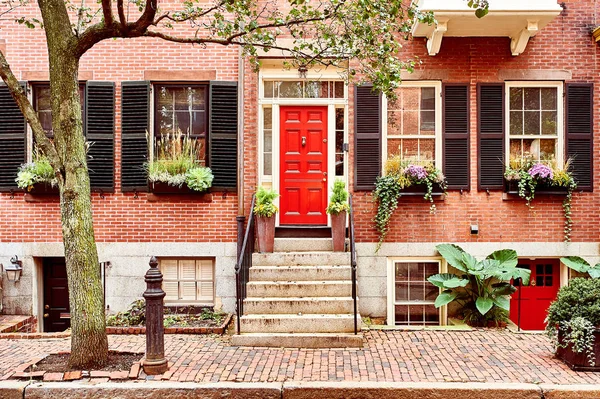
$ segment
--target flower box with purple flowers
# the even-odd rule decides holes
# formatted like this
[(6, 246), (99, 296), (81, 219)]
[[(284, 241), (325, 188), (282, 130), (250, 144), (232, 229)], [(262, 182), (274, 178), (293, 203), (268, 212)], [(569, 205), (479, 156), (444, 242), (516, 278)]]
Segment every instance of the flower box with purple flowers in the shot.
[[(535, 179), (537, 182), (535, 189), (535, 195), (568, 195), (568, 187), (553, 184), (554, 172), (550, 167), (541, 163), (535, 163), (527, 172), (531, 178)], [(518, 180), (510, 179), (505, 178), (505, 187), (504, 191), (509, 194), (519, 194), (519, 189)]]

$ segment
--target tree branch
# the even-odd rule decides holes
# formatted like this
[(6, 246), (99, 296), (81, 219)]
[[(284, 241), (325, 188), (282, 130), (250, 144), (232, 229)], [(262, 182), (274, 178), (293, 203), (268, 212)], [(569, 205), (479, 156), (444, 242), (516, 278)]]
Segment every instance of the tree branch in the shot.
[(101, 2), (105, 25), (109, 26), (113, 24), (114, 19), (112, 9), (112, 0), (102, 0)]
[(33, 132), (36, 143), (48, 158), (58, 177), (60, 178), (60, 172), (62, 169), (62, 164), (53, 143), (48, 138), (42, 126), (37, 113), (28, 99), (24, 90), (14, 75), (2, 52), (0, 52), (0, 76), (7, 86), (11, 94), (15, 100), (19, 108), (25, 117)]
[(138, 32), (140, 36), (153, 22), (157, 12), (158, 7), (157, 4), (157, 0), (146, 0), (146, 5), (144, 10), (142, 14), (138, 20), (133, 24), (133, 31)]
[(127, 24), (127, 18), (125, 17), (123, 0), (117, 0), (117, 7), (119, 19), (121, 26), (125, 27)]

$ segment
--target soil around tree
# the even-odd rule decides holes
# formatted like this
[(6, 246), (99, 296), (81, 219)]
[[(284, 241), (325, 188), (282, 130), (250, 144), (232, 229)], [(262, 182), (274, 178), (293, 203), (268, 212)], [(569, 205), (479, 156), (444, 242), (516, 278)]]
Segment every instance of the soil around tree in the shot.
[[(129, 371), (134, 363), (140, 362), (144, 354), (140, 353), (123, 352), (109, 351), (107, 364), (101, 368), (96, 368), (91, 370), (98, 371), (105, 371), (109, 372), (118, 371)], [(70, 368), (68, 364), (70, 353), (63, 353), (59, 354), (51, 354), (39, 362), (29, 367), (26, 371), (28, 372), (39, 371), (54, 372), (58, 373), (79, 370), (76, 368)]]

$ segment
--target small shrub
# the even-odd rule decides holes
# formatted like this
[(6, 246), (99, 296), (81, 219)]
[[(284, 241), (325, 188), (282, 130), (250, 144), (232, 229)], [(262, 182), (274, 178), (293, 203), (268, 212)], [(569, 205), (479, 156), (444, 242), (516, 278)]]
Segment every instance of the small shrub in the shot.
[(256, 194), (256, 199), (255, 206), (253, 210), (255, 215), (262, 217), (271, 217), (275, 215), (278, 209), (273, 202), (279, 195), (275, 191), (266, 189), (262, 186), (260, 186)]
[(137, 326), (145, 324), (145, 301), (142, 299), (133, 302), (128, 310), (107, 317), (107, 326)]
[(31, 163), (27, 163), (20, 166), (15, 180), (19, 188), (30, 191), (36, 183), (45, 183), (55, 187), (58, 183), (55, 173), (47, 157), (36, 151), (34, 154), (34, 161)]
[(342, 212), (349, 212), (348, 193), (345, 189), (345, 184), (341, 179), (336, 179), (334, 183), (332, 195), (328, 206), (326, 210), (326, 213), (336, 215)]

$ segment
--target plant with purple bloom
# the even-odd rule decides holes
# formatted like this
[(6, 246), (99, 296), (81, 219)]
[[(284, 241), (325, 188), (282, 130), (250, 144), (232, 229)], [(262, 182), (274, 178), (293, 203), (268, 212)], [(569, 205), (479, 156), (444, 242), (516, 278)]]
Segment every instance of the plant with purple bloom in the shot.
[(541, 163), (537, 163), (531, 167), (528, 171), (528, 173), (532, 178), (543, 179), (548, 179), (552, 180), (554, 176), (552, 169), (546, 165), (545, 165)]
[(410, 165), (404, 171), (405, 175), (421, 180), (425, 179), (428, 175), (428, 174), (424, 167), (423, 166), (415, 165)]

